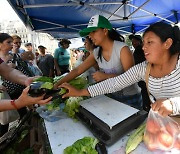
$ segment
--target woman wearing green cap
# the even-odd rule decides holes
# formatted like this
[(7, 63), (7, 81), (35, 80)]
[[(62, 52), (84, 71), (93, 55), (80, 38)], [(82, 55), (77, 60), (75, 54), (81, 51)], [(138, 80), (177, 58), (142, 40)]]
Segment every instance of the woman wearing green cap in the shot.
[[(112, 27), (111, 23), (104, 17), (100, 15), (96, 15), (90, 18), (87, 28), (84, 29), (80, 31), (80, 36), (84, 37), (85, 36), (89, 35), (90, 38), (94, 44), (99, 47), (94, 49), (93, 54), (92, 54), (78, 67), (73, 70), (55, 85), (55, 87), (65, 82), (67, 82), (78, 76), (97, 63), (99, 67), (99, 71), (95, 72), (93, 75), (93, 79), (97, 82), (99, 82), (109, 78), (115, 77), (123, 73), (133, 66), (134, 65), (134, 61), (133, 56), (127, 45), (124, 42), (124, 38), (115, 31)], [(141, 108), (142, 106), (142, 99), (141, 95), (140, 90), (136, 83), (120, 91), (110, 94), (113, 98), (130, 105), (137, 108)]]

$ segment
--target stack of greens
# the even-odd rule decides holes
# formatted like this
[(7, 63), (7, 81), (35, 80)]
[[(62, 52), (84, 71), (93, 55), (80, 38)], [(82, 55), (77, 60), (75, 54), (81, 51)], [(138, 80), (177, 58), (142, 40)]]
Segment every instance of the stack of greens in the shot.
[(64, 154), (98, 154), (98, 153), (95, 149), (96, 145), (99, 141), (97, 139), (90, 137), (85, 137), (83, 138), (78, 140), (72, 145), (64, 149)]
[[(52, 111), (55, 110), (59, 110), (60, 108), (60, 103), (65, 103), (65, 106), (63, 111), (66, 112), (69, 117), (74, 118), (75, 118), (75, 113), (78, 112), (78, 109), (80, 105), (80, 101), (84, 100), (86, 98), (82, 97), (71, 97), (64, 99), (61, 98), (61, 94), (62, 96), (65, 92), (66, 94), (66, 89), (62, 88), (61, 89), (59, 92), (60, 97), (56, 99), (55, 99), (50, 103), (46, 105), (47, 109)], [(63, 76), (58, 76), (54, 78), (46, 77), (40, 77), (36, 79), (35, 78), (35, 82), (44, 82), (43, 87), (44, 88), (49, 89), (53, 89), (53, 85), (59, 81), (59, 80), (63, 78)], [(86, 87), (87, 87), (88, 83), (86, 78), (80, 76), (70, 81), (69, 84), (73, 86), (78, 89), (82, 89)]]
[(33, 81), (36, 82), (43, 82), (43, 83), (40, 88), (42, 88), (49, 89), (49, 90), (53, 89), (53, 78), (43, 76), (38, 78), (37, 78)]

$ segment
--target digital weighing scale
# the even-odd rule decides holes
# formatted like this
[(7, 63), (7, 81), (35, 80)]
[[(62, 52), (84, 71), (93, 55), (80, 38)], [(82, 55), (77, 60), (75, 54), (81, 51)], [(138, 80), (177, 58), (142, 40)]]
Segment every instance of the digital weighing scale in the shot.
[(91, 131), (94, 135), (96, 137), (102, 142), (107, 145), (110, 145), (117, 141), (118, 139), (137, 127), (144, 121), (148, 114), (147, 112), (143, 110), (141, 111), (137, 109), (120, 102), (108, 97), (104, 95), (100, 95), (102, 96), (98, 96), (82, 101), (80, 106), (79, 111), (77, 114), (78, 119), (84, 123)]

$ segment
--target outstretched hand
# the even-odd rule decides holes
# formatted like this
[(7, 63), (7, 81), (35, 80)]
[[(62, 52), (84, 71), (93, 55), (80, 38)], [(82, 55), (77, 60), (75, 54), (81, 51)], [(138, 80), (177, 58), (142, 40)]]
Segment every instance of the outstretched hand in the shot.
[(28, 92), (30, 87), (28, 87), (30, 86), (26, 87), (23, 91), (21, 95), (16, 101), (17, 104), (20, 108), (26, 106), (34, 104), (45, 104), (49, 102), (52, 98), (53, 97), (46, 98), (48, 99), (43, 99), (44, 97), (44, 95), (37, 97), (32, 97), (28, 95)]
[(172, 114), (173, 111), (172, 110), (173, 106), (172, 108), (172, 104), (170, 100), (168, 99), (160, 99), (158, 100), (154, 103), (151, 105), (152, 109), (152, 110), (157, 111), (160, 115), (164, 116), (164, 117), (169, 115)]
[(41, 77), (39, 76), (36, 76), (32, 77), (28, 77), (25, 81), (25, 86), (29, 86), (35, 79)]
[(75, 88), (69, 84), (67, 83), (63, 83), (63, 84), (59, 86), (59, 87), (67, 89), (67, 92), (61, 97), (63, 98), (70, 97), (74, 97), (83, 96), (81, 94), (81, 90)]
[(93, 78), (96, 82), (99, 82), (104, 80), (107, 79), (106, 76), (107, 75), (103, 72), (97, 71), (96, 72), (92, 74)]

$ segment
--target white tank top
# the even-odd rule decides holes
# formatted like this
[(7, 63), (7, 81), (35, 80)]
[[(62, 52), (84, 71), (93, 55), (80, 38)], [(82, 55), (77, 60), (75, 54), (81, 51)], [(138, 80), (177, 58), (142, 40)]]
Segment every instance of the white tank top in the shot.
[[(96, 60), (98, 64), (100, 71), (101, 71), (108, 74), (120, 74), (124, 73), (124, 71), (122, 65), (120, 61), (120, 54), (121, 50), (124, 46), (128, 46), (124, 43), (119, 41), (114, 41), (112, 54), (110, 60), (108, 61), (105, 60), (103, 56), (102, 57), (101, 59), (99, 58), (98, 57), (99, 47), (95, 49), (94, 49), (93, 53)], [(137, 84), (130, 85), (132, 86), (127, 87), (122, 90), (118, 92), (121, 95), (133, 95), (139, 93), (140, 93), (140, 89)], [(100, 60), (102, 59), (102, 61)]]

